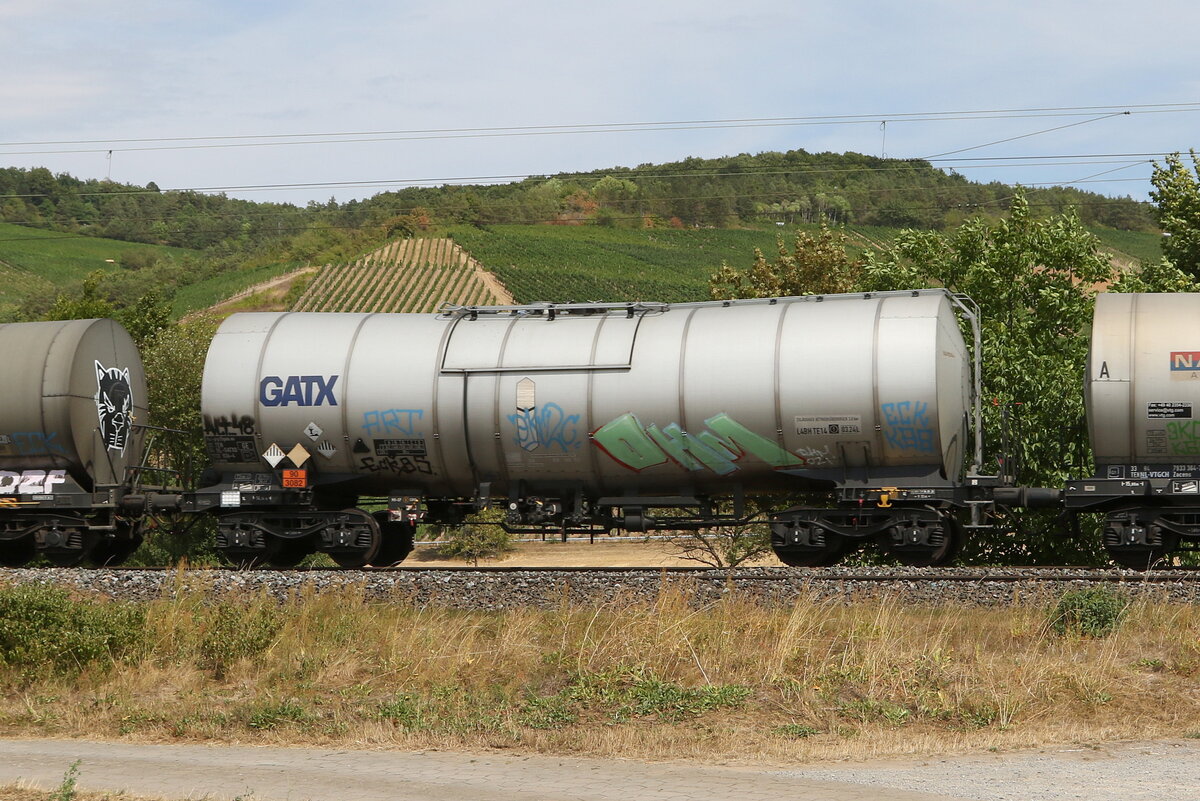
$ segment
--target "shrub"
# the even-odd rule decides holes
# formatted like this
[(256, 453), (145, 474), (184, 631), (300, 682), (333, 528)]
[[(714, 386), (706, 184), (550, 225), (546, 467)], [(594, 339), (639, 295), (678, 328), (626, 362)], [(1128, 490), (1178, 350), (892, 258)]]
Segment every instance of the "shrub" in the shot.
[(503, 518), (503, 511), (492, 509), (470, 515), (463, 526), (448, 528), (445, 541), (438, 548), (439, 554), (446, 558), (461, 558), (477, 565), (480, 559), (493, 558), (513, 550), (512, 537), (498, 524)]
[(111, 663), (134, 651), (143, 641), (145, 614), (141, 607), (128, 604), (114, 604), (72, 599), (63, 589), (38, 585), (0, 586), (0, 666), (17, 669), (26, 677), (35, 674), (71, 674), (94, 662)]
[(1128, 609), (1129, 601), (1126, 596), (1106, 587), (1096, 587), (1065, 592), (1050, 614), (1050, 627), (1060, 635), (1073, 634), (1092, 637), (1104, 637), (1112, 633), (1118, 628)]
[(262, 604), (243, 605), (231, 602), (223, 602), (207, 610), (207, 624), (200, 642), (201, 664), (213, 670), (217, 678), (224, 678), (228, 671), (237, 661), (259, 654), (273, 643), (281, 626), (280, 615)]

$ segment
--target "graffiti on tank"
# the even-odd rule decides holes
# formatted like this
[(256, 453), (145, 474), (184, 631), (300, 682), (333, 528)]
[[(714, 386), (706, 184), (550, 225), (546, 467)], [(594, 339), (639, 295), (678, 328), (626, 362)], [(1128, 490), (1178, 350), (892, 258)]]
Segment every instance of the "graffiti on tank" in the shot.
[(58, 432), (16, 432), (0, 435), (0, 452), (10, 453), (15, 451), (18, 456), (29, 456), (65, 455), (66, 451), (62, 445), (57, 442)]
[(709, 470), (719, 475), (726, 475), (739, 469), (738, 460), (749, 453), (776, 469), (802, 468), (810, 465), (806, 458), (789, 452), (774, 441), (755, 433), (724, 412), (704, 420), (706, 429), (694, 435), (684, 431), (678, 423), (672, 423), (660, 428), (655, 424), (644, 426), (633, 413), (625, 413), (594, 432), (593, 439), (610, 457), (632, 470), (639, 471), (671, 461), (690, 471)]
[(1166, 429), (1168, 445), (1172, 455), (1189, 456), (1200, 455), (1200, 420), (1180, 420), (1167, 422)]
[(54, 485), (67, 483), (66, 470), (27, 470), (22, 472), (6, 471), (0, 471), (0, 495), (52, 494)]
[(819, 449), (814, 447), (804, 447), (798, 448), (793, 452), (802, 458), (807, 466), (811, 467), (818, 466), (826, 466), (834, 464), (829, 445)]
[(260, 402), (266, 407), (274, 407), (294, 405), (304, 407), (328, 405), (338, 406), (333, 390), (339, 376), (303, 375), (305, 376), (265, 376), (260, 383)]
[(936, 433), (931, 424), (928, 414), (928, 403), (920, 401), (903, 401), (882, 404), (880, 408), (885, 423), (883, 431), (888, 446), (901, 451), (914, 451), (920, 453), (935, 453)]
[(423, 433), (416, 429), (416, 424), (423, 420), (424, 409), (387, 409), (367, 411), (363, 413), (363, 428), (368, 437), (382, 436), (390, 434), (395, 434), (407, 437), (411, 437)]
[(407, 475), (412, 474), (433, 475), (432, 465), (428, 460), (422, 457), (402, 456), (365, 456), (360, 459), (360, 465), (361, 469), (374, 473), (386, 472)]
[(133, 402), (130, 381), (130, 372), (128, 368), (106, 368), (96, 359), (94, 365), (97, 382), (97, 392), (94, 397), (100, 425), (101, 437), (107, 449), (118, 451), (123, 455), (126, 448), (132, 422)]
[(211, 435), (235, 435), (252, 436), (256, 429), (256, 421), (254, 417), (247, 415), (240, 415), (233, 413), (227, 416), (223, 415), (219, 416), (203, 415), (205, 433)]
[(568, 415), (558, 403), (548, 403), (538, 407), (518, 410), (516, 414), (508, 415), (508, 420), (517, 429), (513, 442), (526, 451), (533, 451), (539, 448), (566, 453), (582, 446), (578, 430), (580, 414)]

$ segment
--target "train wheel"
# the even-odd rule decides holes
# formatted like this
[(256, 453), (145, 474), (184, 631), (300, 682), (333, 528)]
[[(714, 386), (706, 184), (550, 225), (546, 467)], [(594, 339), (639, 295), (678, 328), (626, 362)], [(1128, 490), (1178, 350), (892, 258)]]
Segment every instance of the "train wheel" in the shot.
[(32, 560), (36, 554), (35, 544), (32, 536), (26, 536), (15, 540), (0, 541), (0, 566), (12, 568), (22, 567)]
[(1110, 559), (1118, 566), (1136, 570), (1144, 571), (1152, 569), (1167, 559), (1177, 544), (1177, 541), (1168, 547), (1166, 543), (1159, 547), (1135, 547), (1116, 545), (1107, 545), (1106, 549)]
[(382, 537), (378, 523), (374, 518), (357, 509), (345, 510), (352, 514), (342, 526), (334, 532), (334, 538), (337, 544), (327, 552), (336, 564), (345, 568), (362, 568), (372, 563), (379, 553), (382, 542)]
[(407, 523), (390, 521), (386, 509), (372, 514), (380, 529), (382, 539), (378, 553), (369, 564), (376, 567), (389, 567), (403, 562), (413, 549), (415, 526)]
[(144, 541), (139, 527), (132, 524), (127, 521), (116, 521), (117, 530), (114, 538), (100, 540), (91, 550), (88, 558), (91, 564), (99, 567), (116, 566), (124, 563), (137, 549)]
[(951, 563), (961, 549), (965, 535), (962, 525), (955, 517), (946, 516), (941, 519), (945, 529), (945, 535), (940, 544), (927, 546), (891, 546), (890, 539), (884, 549), (887, 554), (901, 564), (910, 567), (926, 567), (941, 566)]
[(823, 545), (814, 546), (789, 545), (785, 547), (774, 547), (775, 554), (784, 564), (794, 567), (823, 567), (833, 565), (840, 561), (851, 545), (851, 541), (842, 536), (826, 532)]

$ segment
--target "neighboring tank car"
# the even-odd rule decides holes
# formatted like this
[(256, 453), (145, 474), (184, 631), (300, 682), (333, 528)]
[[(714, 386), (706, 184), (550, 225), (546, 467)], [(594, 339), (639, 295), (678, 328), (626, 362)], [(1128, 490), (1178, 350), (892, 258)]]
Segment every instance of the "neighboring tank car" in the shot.
[(19, 566), (40, 555), (57, 565), (68, 566), (86, 562), (105, 564), (123, 561), (141, 542), (137, 514), (124, 511), (134, 486), (134, 473), (141, 455), (142, 429), (137, 422), (146, 416), (146, 384), (139, 353), (128, 333), (115, 321), (101, 319), (0, 324), (0, 351), (6, 355), (0, 366), (0, 565)]
[(493, 499), (504, 503), (509, 528), (522, 531), (673, 530), (745, 523), (745, 494), (837, 489), (840, 501), (831, 509), (790, 508), (771, 516), (775, 552), (790, 565), (835, 562), (849, 546), (872, 540), (903, 561), (927, 565), (949, 560), (961, 535), (959, 514), (984, 498), (995, 480), (975, 475), (979, 464), (977, 368), (959, 330), (960, 316), (978, 329), (970, 302), (942, 290), (676, 304), (622, 303), (449, 308), (440, 314), (251, 313), (233, 315), (219, 328), (207, 356), (201, 408), (213, 471), (207, 486), (190, 496), (188, 508), (218, 515), (218, 547), (235, 561), (292, 565), (314, 550), (327, 553), (344, 566), (395, 564), (410, 551), (416, 522), (456, 522)]
[(1124, 566), (1145, 569), (1180, 548), (1197, 549), (1200, 545), (1200, 294), (1133, 294), (1105, 293), (1096, 297), (1085, 389), (1090, 439), (1096, 464), (1094, 477), (1069, 481), (1063, 496), (1066, 508), (1073, 512), (1104, 512), (1103, 542), (1112, 560)]

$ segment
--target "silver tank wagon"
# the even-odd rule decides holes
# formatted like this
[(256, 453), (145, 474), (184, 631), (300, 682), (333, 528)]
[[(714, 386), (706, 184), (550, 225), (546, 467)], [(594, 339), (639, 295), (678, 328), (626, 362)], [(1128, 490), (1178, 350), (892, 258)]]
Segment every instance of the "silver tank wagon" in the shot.
[(137, 422), (146, 420), (146, 384), (140, 356), (129, 334), (116, 322), (102, 319), (4, 324), (0, 326), (0, 406), (0, 564), (19, 565), (40, 553), (56, 564), (69, 565), (89, 559), (103, 564), (121, 560), (136, 548), (140, 538), (120, 512), (121, 502), (130, 487), (130, 469), (140, 459), (143, 434)]
[(1064, 495), (1068, 510), (1107, 512), (1103, 540), (1113, 560), (1125, 566), (1145, 568), (1182, 546), (1198, 547), (1200, 540), (1200, 294), (1130, 294), (1108, 293), (1096, 297), (1085, 389), (1089, 434), (1096, 465), (1095, 477), (1069, 481)]
[[(346, 563), (358, 563), (377, 537), (355, 506), (364, 497), (389, 498), (393, 516), (415, 507), (443, 520), (490, 497), (506, 503), (511, 526), (655, 528), (651, 508), (693, 509), (695, 515), (672, 514), (671, 528), (722, 522), (709, 499), (814, 488), (889, 487), (896, 499), (902, 492), (959, 486), (971, 451), (972, 361), (957, 324), (962, 302), (943, 290), (683, 304), (578, 304), (448, 309), (437, 315), (273, 313), (233, 315), (221, 326), (209, 350), (203, 383), (202, 410), (209, 454), (220, 477), (203, 503), (221, 504), (223, 546), (231, 553), (259, 554), (283, 564), (295, 558), (307, 538)], [(287, 509), (311, 502), (313, 514), (288, 517)]]

